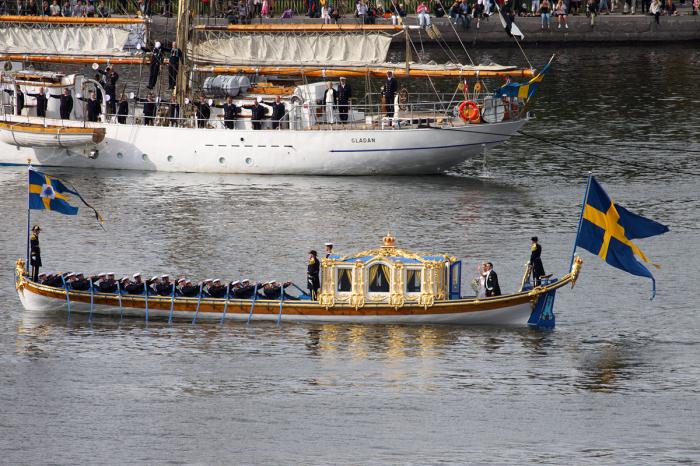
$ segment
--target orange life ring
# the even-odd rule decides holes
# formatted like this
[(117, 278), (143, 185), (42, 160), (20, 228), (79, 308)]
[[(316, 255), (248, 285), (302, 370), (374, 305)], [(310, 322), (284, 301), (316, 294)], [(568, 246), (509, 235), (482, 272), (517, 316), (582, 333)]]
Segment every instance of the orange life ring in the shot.
[(480, 113), (477, 104), (473, 101), (464, 101), (459, 104), (458, 109), (459, 115), (462, 120), (466, 122), (475, 122), (479, 121), (480, 117)]

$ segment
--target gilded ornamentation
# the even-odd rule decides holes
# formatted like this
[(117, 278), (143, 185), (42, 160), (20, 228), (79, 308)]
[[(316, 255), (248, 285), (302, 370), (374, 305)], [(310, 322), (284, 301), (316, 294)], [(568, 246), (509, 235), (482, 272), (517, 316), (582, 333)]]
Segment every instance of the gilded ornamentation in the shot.
[(435, 300), (435, 296), (433, 292), (434, 288), (434, 262), (427, 262), (424, 267), (424, 272), (422, 275), (422, 284), (421, 288), (422, 290), (418, 300), (418, 303), (426, 307), (432, 306)]
[(360, 262), (356, 262), (352, 274), (352, 279), (353, 283), (352, 290), (350, 297), (350, 305), (357, 309), (364, 306), (365, 302), (364, 281), (364, 264)]
[(577, 255), (572, 266), (571, 275), (571, 288), (573, 288), (574, 287), (581, 269), (583, 262), (583, 260), (578, 256)]
[(16, 268), (15, 272), (16, 278), (16, 290), (22, 290), (25, 285), (25, 279), (24, 275), (25, 271), (25, 259), (18, 259), (16, 262)]
[(334, 306), (335, 302), (335, 268), (324, 259), (323, 258), (321, 263), (322, 267), (322, 289), (319, 298), (319, 303), (327, 308)]
[(402, 307), (405, 301), (404, 292), (404, 282), (403, 277), (404, 265), (400, 262), (396, 262), (392, 270), (392, 280), (391, 293), (389, 299), (389, 303), (396, 308)]

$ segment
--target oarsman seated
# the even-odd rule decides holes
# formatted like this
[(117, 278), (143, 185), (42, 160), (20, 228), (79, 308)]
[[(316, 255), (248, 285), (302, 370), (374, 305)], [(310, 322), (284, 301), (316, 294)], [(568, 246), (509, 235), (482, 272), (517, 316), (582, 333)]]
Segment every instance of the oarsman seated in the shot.
[(199, 286), (195, 285), (189, 280), (185, 280), (184, 284), (180, 288), (180, 292), (183, 297), (196, 297), (199, 292)]
[(208, 292), (208, 288), (210, 287), (214, 280), (212, 279), (206, 279), (200, 284), (201, 288), (201, 293), (202, 297), (207, 297), (209, 296)]
[(46, 281), (47, 277), (47, 274), (45, 273), (40, 273), (38, 276), (38, 283), (44, 285)]
[(212, 283), (207, 290), (207, 293), (213, 298), (225, 298), (227, 289), (225, 285), (223, 285), (220, 279), (215, 279)]
[(115, 293), (117, 290), (117, 284), (114, 273), (108, 273), (107, 276), (101, 279), (98, 285), (98, 290), (103, 293)]
[(157, 295), (156, 287), (160, 284), (160, 277), (156, 276), (155, 276), (145, 282), (148, 288), (148, 293), (150, 294)]
[(119, 280), (118, 281), (119, 286), (118, 291), (121, 293), (126, 293), (125, 288), (129, 283), (129, 279), (126, 275)]
[(143, 294), (144, 290), (144, 284), (141, 274), (137, 273), (133, 275), (133, 280), (128, 283), (124, 286), (124, 290), (129, 294)]
[(155, 287), (156, 293), (161, 296), (170, 296), (173, 290), (172, 285), (169, 279), (169, 275), (161, 275), (159, 283)]
[(55, 274), (49, 284), (49, 286), (56, 287), (63, 287), (63, 277), (69, 273), (63, 273), (59, 272), (58, 274)]
[[(273, 300), (277, 300), (281, 299), (281, 296), (284, 289), (291, 285), (291, 282), (286, 282), (281, 284), (278, 282), (273, 280), (268, 282), (264, 284), (262, 292), (265, 299)], [(289, 295), (285, 292), (284, 297), (285, 300), (292, 300), (297, 299)]]
[(85, 291), (89, 290), (90, 286), (90, 281), (85, 277), (83, 273), (79, 273), (75, 275), (75, 279), (71, 283), (71, 289), (78, 291)]
[(255, 287), (249, 279), (243, 279), (237, 286), (236, 284), (233, 293), (233, 297), (237, 299), (252, 299), (255, 293)]

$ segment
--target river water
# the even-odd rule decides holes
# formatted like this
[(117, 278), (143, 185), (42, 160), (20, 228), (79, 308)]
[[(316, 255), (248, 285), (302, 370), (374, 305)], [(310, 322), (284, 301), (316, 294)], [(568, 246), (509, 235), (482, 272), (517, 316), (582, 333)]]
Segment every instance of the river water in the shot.
[[(698, 177), (684, 172), (698, 172), (698, 97), (693, 88), (700, 78), (700, 53), (685, 46), (576, 48), (564, 51), (542, 86), (534, 108), (537, 117), (524, 130), (586, 152), (574, 152), (521, 136), (444, 176), (407, 178), (272, 177), (50, 170), (53, 175), (68, 177), (108, 220), (103, 232), (84, 208), (76, 219), (37, 211), (32, 218), (43, 226), (42, 247), (45, 269), (185, 274), (198, 279), (210, 277), (304, 280), (306, 251), (331, 239), (341, 253), (377, 246), (389, 228), (401, 246), (423, 251), (446, 252), (465, 259), (466, 281), (478, 260), (492, 260), (506, 292), (515, 290), (529, 253), (529, 236), (540, 236), (546, 270), (561, 276), (568, 265), (587, 173), (591, 168), (616, 202), (671, 226), (669, 234), (637, 242), (662, 269), (656, 271), (658, 295), (650, 302), (650, 281), (617, 271), (583, 250), (584, 268), (576, 289), (561, 289), (556, 302), (557, 329), (545, 332), (520, 328), (485, 328), (266, 324), (178, 325), (97, 319), (93, 322), (23, 312), (15, 293), (12, 275), (14, 260), (24, 255), (26, 170), (14, 167), (0, 169), (0, 265), (0, 461), (4, 464), (466, 464), (700, 464), (700, 339), (698, 278), (700, 274)], [(474, 55), (503, 62), (519, 59), (513, 51), (485, 49)], [(533, 62), (542, 64), (554, 49), (530, 50)]]

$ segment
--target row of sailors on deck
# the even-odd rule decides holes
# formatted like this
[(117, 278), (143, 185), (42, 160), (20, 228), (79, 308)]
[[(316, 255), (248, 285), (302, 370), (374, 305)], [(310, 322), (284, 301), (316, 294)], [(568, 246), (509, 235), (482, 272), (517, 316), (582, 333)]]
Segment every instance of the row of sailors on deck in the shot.
[[(87, 277), (81, 273), (59, 273), (57, 274), (40, 274), (38, 282), (44, 285), (61, 288), (66, 288), (76, 291), (91, 291), (101, 293), (117, 293), (133, 295), (144, 295), (186, 297), (196, 297), (200, 296), (212, 298), (226, 298), (228, 286), (228, 297), (232, 299), (252, 299), (255, 295), (257, 299), (267, 299), (278, 300), (285, 289), (290, 286), (291, 282), (280, 283), (274, 280), (262, 283), (253, 283), (248, 279), (232, 281), (227, 285), (219, 279), (208, 279), (198, 283), (182, 278), (172, 281), (168, 275), (157, 276), (145, 281), (139, 273), (134, 274), (132, 278), (123, 277), (117, 281), (114, 273), (104, 273)], [(294, 300), (299, 299), (284, 292), (284, 300)]]

